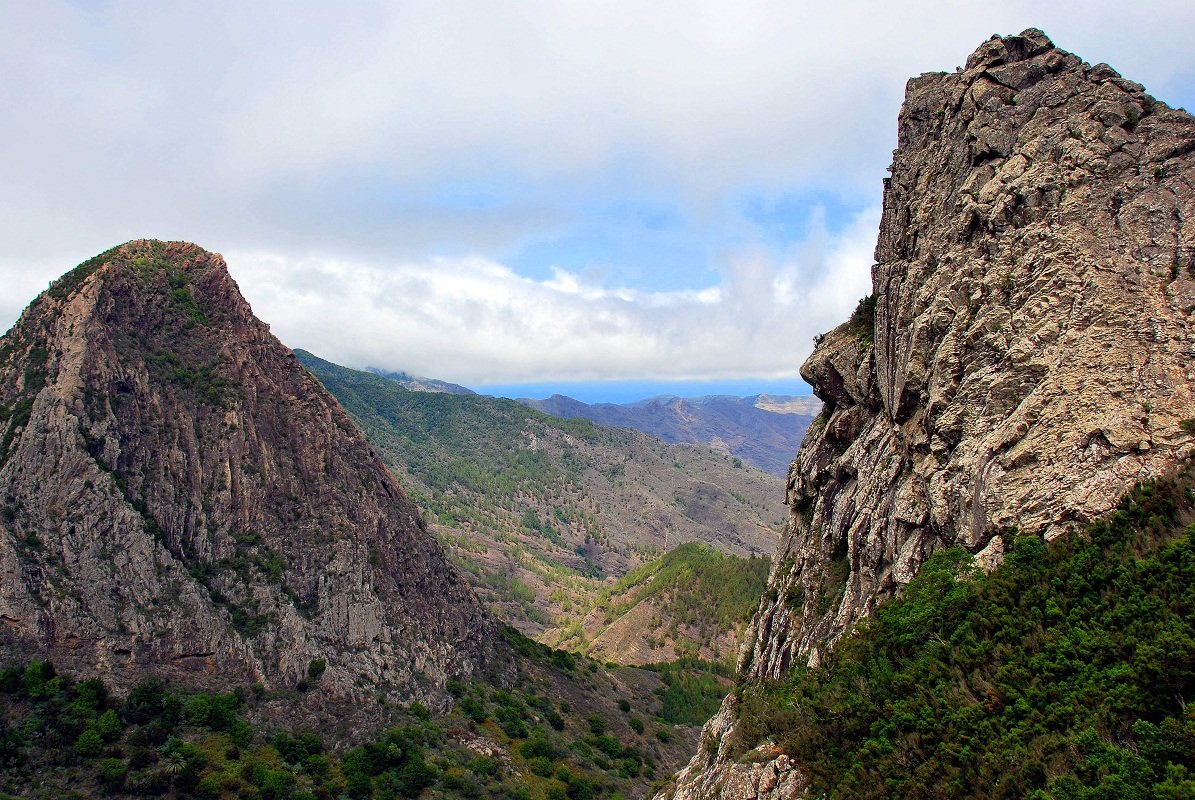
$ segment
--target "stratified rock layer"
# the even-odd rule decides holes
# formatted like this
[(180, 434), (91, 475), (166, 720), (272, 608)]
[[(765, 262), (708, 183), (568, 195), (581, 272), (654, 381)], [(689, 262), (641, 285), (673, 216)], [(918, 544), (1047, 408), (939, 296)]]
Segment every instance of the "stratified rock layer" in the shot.
[[(766, 595), (740, 655), (740, 670), (748, 681), (780, 677), (795, 663), (816, 662), (838, 637), (911, 579), (931, 551), (949, 546), (963, 546), (988, 567), (999, 562), (1008, 528), (1050, 537), (1109, 511), (1132, 483), (1163, 473), (1195, 449), (1182, 421), (1195, 417), (1195, 338), (1190, 324), (1195, 295), (1195, 118), (1159, 102), (1106, 65), (1089, 66), (1034, 30), (986, 42), (957, 74), (926, 74), (908, 82), (873, 269), (874, 311), (863, 303), (853, 319), (826, 335), (801, 370), (827, 408), (808, 433), (790, 471), (787, 496), (792, 512)], [(796, 796), (797, 790), (738, 791), (724, 737), (736, 722), (731, 698), (703, 735), (703, 747), (673, 789), (677, 798)]]
[(316, 685), (320, 694), (342, 699), (390, 694), (441, 706), (448, 676), (469, 677), (490, 663), (502, 670), (505, 658), (496, 626), (449, 565), (414, 508), (339, 405), (252, 313), (219, 257), (187, 243), (135, 241), (80, 265), (35, 301), (0, 343), (0, 646), (7, 657), (42, 656), (84, 675), (98, 670), (117, 683), (160, 673), (199, 685), (293, 687), (318, 658), (328, 666)]

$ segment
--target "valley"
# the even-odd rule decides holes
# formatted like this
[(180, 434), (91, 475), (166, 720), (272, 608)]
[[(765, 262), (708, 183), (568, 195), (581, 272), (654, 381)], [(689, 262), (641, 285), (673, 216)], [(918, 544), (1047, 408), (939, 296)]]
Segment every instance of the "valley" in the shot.
[[(860, 798), (1087, 800), (1195, 797), (1195, 117), (1159, 100), (1106, 64), (1089, 64), (1034, 29), (986, 40), (954, 71), (924, 73), (907, 81), (867, 293), (839, 325), (818, 334), (800, 372), (817, 397), (660, 397), (626, 405), (502, 400), (409, 372), (351, 370), (284, 344), (252, 310), (221, 256), (188, 242), (137, 238), (83, 261), (35, 297), (0, 342), (0, 800), (76, 797), (292, 800), (853, 800)], [(716, 347), (729, 332), (686, 328), (686, 312), (715, 308), (740, 282), (795, 298), (798, 272), (736, 264), (723, 284), (701, 290), (616, 290), (552, 264), (530, 278), (479, 256), (469, 261), (471, 279), (519, 288), (538, 337), (573, 355), (564, 325), (529, 298), (553, 297), (605, 310), (583, 326), (607, 335), (645, 308), (656, 313), (650, 336), (614, 337), (629, 350), (671, 340), (677, 355)], [(436, 314), (418, 284), (358, 271), (347, 259), (327, 269), (305, 260), (303, 313), (319, 305), (334, 273), (366, 277), (416, 301), (421, 325)], [(477, 293), (463, 305), (495, 342), (522, 321)], [(455, 303), (477, 287), (457, 272), (445, 290)], [(735, 324), (755, 314), (741, 299), (731, 297)], [(668, 353), (667, 375), (694, 377)], [(669, 229), (670, 215), (651, 213), (645, 225)]]
[[(520, 630), (547, 643), (597, 655), (618, 663), (646, 663), (686, 653), (715, 661), (729, 661), (735, 649), (735, 634), (753, 611), (784, 516), (781, 480), (703, 447), (667, 444), (639, 432), (595, 425), (584, 419), (559, 419), (500, 398), (409, 390), (390, 378), (339, 367), (300, 350), (297, 357), (337, 398), (408, 490), (453, 561), (492, 610)], [(708, 625), (699, 604), (689, 603), (687, 610), (673, 609), (671, 599), (656, 592), (650, 613), (646, 604), (636, 610), (639, 621), (624, 623), (619, 646), (594, 641), (614, 637), (615, 606), (636, 607), (610, 598), (611, 593), (641, 592), (677, 547), (698, 542), (716, 551), (687, 550), (704, 564), (716, 558), (725, 573), (745, 576), (735, 594), (736, 612)], [(622, 587), (615, 583), (630, 573), (640, 576)], [(682, 630), (680, 616), (694, 623)]]

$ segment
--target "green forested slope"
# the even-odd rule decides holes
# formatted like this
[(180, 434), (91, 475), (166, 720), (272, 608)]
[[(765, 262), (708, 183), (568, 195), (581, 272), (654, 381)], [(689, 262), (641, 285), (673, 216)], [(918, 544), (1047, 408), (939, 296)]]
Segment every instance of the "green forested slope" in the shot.
[(935, 554), (901, 597), (883, 606), (818, 669), (799, 669), (783, 682), (742, 689), (737, 748), (747, 759), (760, 741), (772, 740), (811, 773), (815, 793), (832, 798), (1056, 798), (1068, 800), (1195, 797), (1195, 616), (1195, 525), (1191, 525), (1192, 481), (1189, 470), (1176, 480), (1158, 480), (1135, 489), (1109, 518), (1048, 544), (1037, 538), (1009, 535), (1010, 551), (1003, 565), (989, 575), (973, 573), (967, 554), (951, 549)]
[[(378, 375), (350, 370), (298, 351), (299, 360), (335, 395), (408, 490), (459, 567), (494, 611), (530, 636), (582, 621), (609, 582), (687, 542), (703, 542), (723, 552), (743, 556), (771, 553), (785, 514), (782, 481), (708, 449), (665, 444), (640, 432), (600, 427), (586, 420), (554, 418), (508, 400), (481, 396), (409, 391)], [(573, 637), (569, 646), (584, 650), (584, 640)]]
[(692, 657), (722, 662), (732, 667), (742, 629), (758, 606), (767, 584), (770, 558), (762, 557), (743, 558), (727, 555), (695, 541), (680, 546), (652, 561), (641, 565), (597, 593), (592, 608), (581, 621), (559, 630), (559, 638), (545, 637), (550, 644), (583, 649), (592, 656), (621, 663), (645, 664)]
[(321, 691), (322, 662), (312, 662), (307, 677), (293, 690), (267, 693), (258, 685), (220, 694), (199, 692), (149, 677), (124, 697), (116, 697), (99, 677), (77, 682), (43, 660), (0, 666), (0, 799), (82, 797), (256, 798), (266, 800), (465, 798), (504, 800), (585, 800), (642, 796), (657, 775), (680, 767), (696, 743), (696, 731), (670, 721), (702, 721), (703, 698), (672, 691), (674, 676), (630, 668), (607, 669), (593, 661), (543, 647), (508, 629), (508, 640), (521, 657), (518, 680), (511, 686), (453, 683), (454, 709), (435, 715), (416, 703), (406, 708), (378, 707), (379, 728), (369, 740), (349, 748), (342, 732), (301, 727), (306, 698)]

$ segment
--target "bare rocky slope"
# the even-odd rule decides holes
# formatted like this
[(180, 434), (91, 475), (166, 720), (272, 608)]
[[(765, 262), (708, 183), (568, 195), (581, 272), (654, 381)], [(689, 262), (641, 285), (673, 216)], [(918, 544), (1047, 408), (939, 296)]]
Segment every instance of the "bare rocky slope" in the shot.
[(413, 505), (338, 404), (252, 313), (219, 256), (183, 242), (133, 241), (82, 264), (37, 298), (0, 342), (0, 650), (6, 658), (48, 657), (69, 670), (129, 683), (151, 672), (196, 685), (228, 687), (260, 682), (268, 689), (293, 687), (319, 658), (328, 665), (316, 693), (334, 702), (387, 696), (446, 707), (446, 681), (510, 669), (498, 627), (452, 568)]
[[(806, 437), (789, 473), (787, 493), (791, 514), (765, 595), (739, 657), (740, 680), (758, 681), (781, 676), (794, 664), (817, 663), (838, 637), (909, 581), (932, 551), (960, 545), (989, 566), (999, 562), (1010, 528), (1051, 538), (1111, 510), (1128, 486), (1172, 469), (1195, 450), (1195, 338), (1190, 319), (1195, 293), (1195, 119), (1156, 100), (1105, 64), (1092, 66), (1055, 47), (1039, 30), (990, 39), (956, 73), (924, 75), (909, 81), (873, 267), (874, 295), (843, 325), (825, 335), (801, 371), (827, 406)], [(703, 733), (701, 749), (669, 791), (676, 798), (800, 797), (806, 785), (799, 767), (783, 755), (737, 764), (724, 746), (738, 719), (733, 695)]]

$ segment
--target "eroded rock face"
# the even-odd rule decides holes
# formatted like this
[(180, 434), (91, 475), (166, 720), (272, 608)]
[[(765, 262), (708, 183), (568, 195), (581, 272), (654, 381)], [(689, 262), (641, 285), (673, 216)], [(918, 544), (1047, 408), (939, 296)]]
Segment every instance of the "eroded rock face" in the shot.
[(304, 677), (312, 660), (326, 661), (318, 690), (340, 700), (385, 695), (443, 706), (445, 681), (507, 664), (497, 627), (451, 568), (407, 497), (336, 402), (252, 313), (219, 257), (190, 244), (138, 241), (113, 249), (70, 273), (34, 302), (0, 344), (0, 643), (6, 656), (41, 656), (83, 674), (101, 671), (113, 680), (132, 682), (151, 671), (201, 685), (291, 687)]
[[(1190, 456), (1194, 439), (1179, 423), (1195, 416), (1195, 344), (1190, 315), (1195, 302), (1195, 118), (1160, 103), (1106, 65), (1089, 66), (1032, 30), (984, 43), (959, 73), (923, 75), (908, 82), (873, 269), (875, 305), (825, 336), (801, 370), (827, 408), (810, 429), (789, 472), (787, 496), (792, 512), (765, 598), (740, 653), (740, 670), (750, 681), (780, 677), (795, 663), (816, 663), (842, 633), (912, 578), (931, 551), (961, 545), (989, 566), (999, 562), (1009, 528), (1050, 537), (1111, 510), (1124, 490)], [(734, 724), (733, 703), (727, 701), (718, 730), (680, 779), (676, 795), (687, 798), (722, 797), (734, 760), (714, 746)]]

